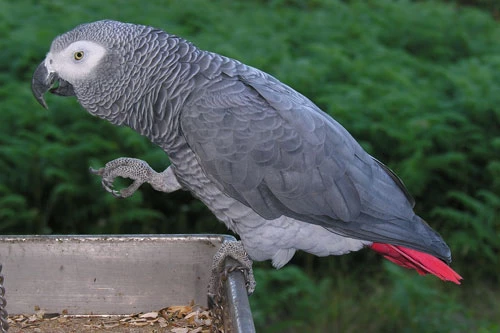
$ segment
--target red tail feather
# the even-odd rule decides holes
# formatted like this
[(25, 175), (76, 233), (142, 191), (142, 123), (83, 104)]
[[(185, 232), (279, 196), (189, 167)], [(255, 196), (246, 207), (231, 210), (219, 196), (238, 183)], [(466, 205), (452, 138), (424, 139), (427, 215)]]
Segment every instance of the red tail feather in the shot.
[(373, 243), (371, 249), (383, 255), (387, 259), (403, 267), (416, 270), (419, 274), (424, 275), (428, 273), (432, 274), (443, 280), (453, 282), (459, 285), (462, 277), (441, 260), (429, 254), (400, 246), (380, 243)]

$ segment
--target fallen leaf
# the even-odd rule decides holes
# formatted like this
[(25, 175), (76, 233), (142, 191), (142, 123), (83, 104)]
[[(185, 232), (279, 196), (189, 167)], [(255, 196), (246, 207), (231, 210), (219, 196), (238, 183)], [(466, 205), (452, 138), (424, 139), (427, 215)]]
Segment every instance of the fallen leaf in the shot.
[(151, 324), (148, 322), (131, 322), (130, 325), (135, 326), (141, 327), (146, 326)]
[(154, 312), (150, 312), (142, 314), (139, 316), (140, 318), (153, 319), (157, 318), (159, 314), (157, 311), (152, 311)]
[(175, 328), (171, 329), (171, 332), (176, 333), (188, 333), (189, 331), (189, 329), (187, 328)]

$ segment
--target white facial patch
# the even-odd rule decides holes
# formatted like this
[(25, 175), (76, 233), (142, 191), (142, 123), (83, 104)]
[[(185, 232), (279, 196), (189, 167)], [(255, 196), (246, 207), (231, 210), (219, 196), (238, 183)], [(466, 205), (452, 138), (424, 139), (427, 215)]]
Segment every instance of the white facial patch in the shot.
[(97, 43), (89, 41), (78, 41), (71, 44), (66, 48), (58, 52), (49, 52), (46, 57), (45, 62), (45, 66), (49, 72), (56, 72), (60, 78), (71, 83), (87, 77), (92, 74), (94, 69), (104, 56), (106, 52), (106, 49)]

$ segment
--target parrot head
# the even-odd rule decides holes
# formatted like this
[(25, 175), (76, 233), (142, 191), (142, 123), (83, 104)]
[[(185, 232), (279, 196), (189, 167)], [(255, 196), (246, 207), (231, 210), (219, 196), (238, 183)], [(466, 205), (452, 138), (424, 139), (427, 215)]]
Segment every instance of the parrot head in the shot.
[(46, 57), (37, 67), (32, 78), (32, 92), (36, 99), (43, 107), (48, 108), (44, 96), (48, 92), (61, 96), (75, 96), (81, 105), (92, 114), (105, 118), (115, 123), (120, 121), (113, 121), (117, 114), (130, 99), (131, 94), (127, 94), (132, 86), (136, 88), (137, 84), (131, 81), (139, 75), (132, 75), (140, 71), (141, 65), (139, 52), (141, 41), (140, 36), (147, 27), (107, 20), (80, 25), (55, 38)]
[(80, 82), (88, 80), (98, 72), (96, 69), (102, 59), (106, 55), (107, 51), (101, 44), (91, 41), (78, 41), (61, 50), (51, 50), (47, 55), (45, 59), (37, 68), (34, 73), (32, 81), (32, 90), (34, 95), (37, 100), (43, 107), (48, 108), (43, 95), (48, 91), (54, 94), (62, 96), (75, 96), (74, 86)]

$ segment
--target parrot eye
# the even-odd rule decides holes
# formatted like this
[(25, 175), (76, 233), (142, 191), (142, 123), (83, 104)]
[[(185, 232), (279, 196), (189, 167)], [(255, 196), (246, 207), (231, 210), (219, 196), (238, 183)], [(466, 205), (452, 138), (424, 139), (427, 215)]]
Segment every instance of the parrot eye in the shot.
[(79, 60), (83, 59), (84, 56), (84, 52), (82, 51), (76, 51), (74, 54), (74, 58), (75, 60)]

